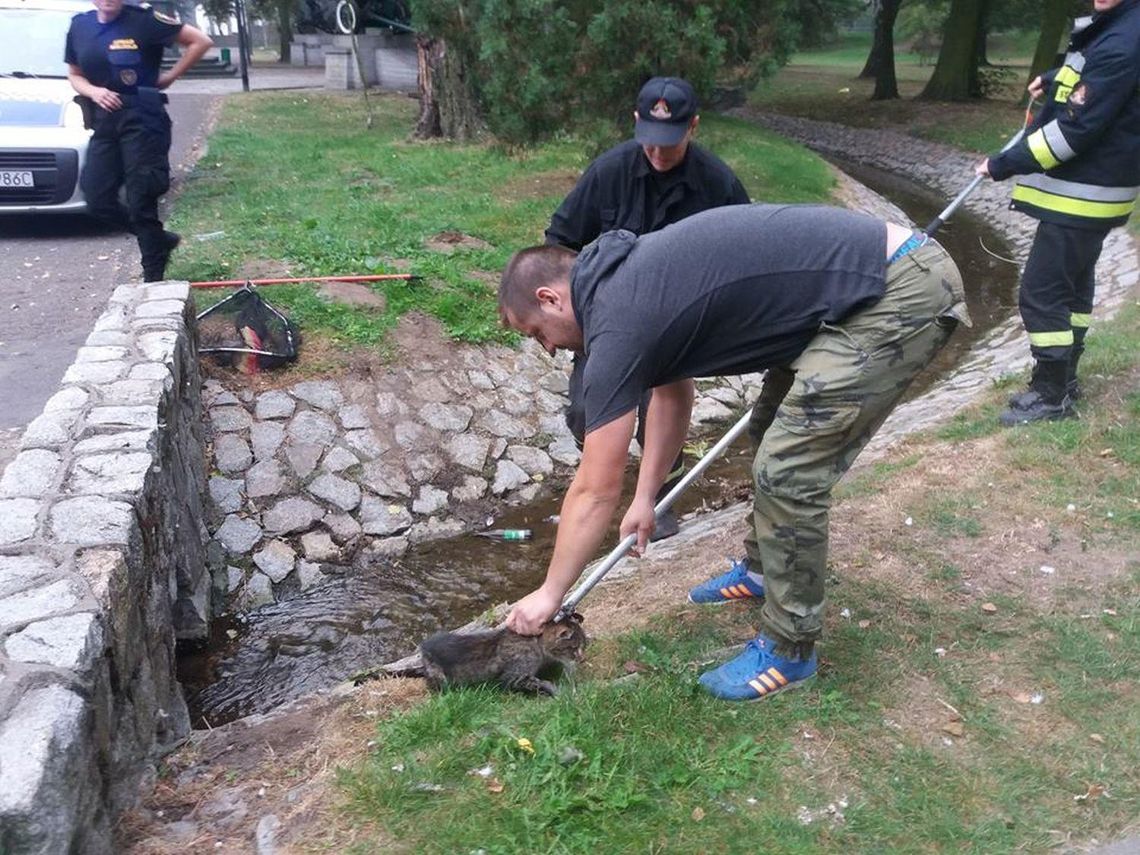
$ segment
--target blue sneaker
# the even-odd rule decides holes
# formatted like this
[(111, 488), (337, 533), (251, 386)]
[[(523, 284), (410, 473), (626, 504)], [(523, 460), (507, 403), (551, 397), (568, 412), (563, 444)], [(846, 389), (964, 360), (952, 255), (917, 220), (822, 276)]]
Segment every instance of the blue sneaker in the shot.
[(764, 589), (762, 584), (757, 584), (748, 574), (749, 567), (748, 558), (733, 562), (730, 570), (693, 588), (688, 595), (688, 601), (697, 604), (722, 604), (736, 600), (764, 598)]
[(797, 687), (815, 674), (817, 669), (817, 657), (814, 650), (807, 660), (788, 659), (774, 653), (775, 641), (760, 634), (756, 639), (749, 642), (741, 654), (720, 666), (701, 675), (698, 682), (704, 689), (716, 698), (727, 700), (755, 701)]

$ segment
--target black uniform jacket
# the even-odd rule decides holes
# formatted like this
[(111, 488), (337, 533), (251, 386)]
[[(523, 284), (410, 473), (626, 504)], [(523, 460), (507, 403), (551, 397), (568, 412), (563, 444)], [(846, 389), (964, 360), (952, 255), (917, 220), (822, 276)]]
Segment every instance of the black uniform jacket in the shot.
[(750, 201), (746, 191), (730, 168), (716, 156), (692, 143), (682, 163), (665, 174), (653, 170), (637, 141), (630, 140), (607, 151), (594, 160), (555, 213), (545, 233), (546, 242), (579, 250), (605, 232), (622, 228), (639, 235), (654, 231), (701, 211), (726, 205), (746, 204)]
[(1140, 0), (1127, 0), (1110, 10), (1076, 21), (1064, 65), (1042, 76), (1047, 84), (1047, 100), (1029, 127), (1023, 140), (1007, 151), (990, 157), (989, 172), (997, 180), (1021, 174), (1012, 196), (1011, 206), (1041, 220), (1084, 228), (1105, 229), (1126, 223), (1140, 190)]

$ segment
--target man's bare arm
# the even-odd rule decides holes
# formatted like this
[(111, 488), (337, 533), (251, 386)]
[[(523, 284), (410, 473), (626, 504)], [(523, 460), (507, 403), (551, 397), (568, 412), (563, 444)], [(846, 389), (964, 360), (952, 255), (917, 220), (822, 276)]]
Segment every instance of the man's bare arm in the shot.
[(109, 112), (120, 109), (122, 105), (119, 95), (112, 90), (94, 85), (88, 80), (79, 66), (72, 64), (68, 64), (68, 80), (74, 90), (80, 95), (89, 98), (105, 110)]
[(505, 623), (510, 629), (523, 634), (539, 634), (542, 626), (555, 614), (566, 594), (596, 553), (621, 498), (623, 474), (637, 413), (631, 412), (587, 434), (580, 466), (563, 500), (554, 551), (542, 586), (515, 604)]
[(189, 69), (197, 63), (213, 44), (212, 39), (201, 31), (190, 25), (183, 25), (176, 38), (177, 43), (183, 48), (181, 56), (170, 70), (160, 75), (157, 81), (157, 88), (166, 89)]

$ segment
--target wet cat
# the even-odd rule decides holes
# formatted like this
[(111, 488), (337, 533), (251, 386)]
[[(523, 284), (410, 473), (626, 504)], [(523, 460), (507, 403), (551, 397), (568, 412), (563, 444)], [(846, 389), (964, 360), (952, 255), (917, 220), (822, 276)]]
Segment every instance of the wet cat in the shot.
[(582, 658), (587, 639), (579, 615), (574, 615), (559, 623), (547, 623), (539, 636), (521, 636), (503, 627), (469, 633), (440, 632), (424, 640), (420, 646), (423, 663), (423, 673), (431, 689), (437, 691), (444, 687), (487, 683), (496, 684), (507, 690), (555, 696), (558, 688), (550, 681)]

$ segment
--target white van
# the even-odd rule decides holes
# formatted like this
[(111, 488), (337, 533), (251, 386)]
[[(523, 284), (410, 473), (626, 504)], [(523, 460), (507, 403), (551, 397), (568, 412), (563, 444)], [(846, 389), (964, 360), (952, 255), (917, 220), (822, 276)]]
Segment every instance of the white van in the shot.
[(67, 66), (63, 59), (66, 35), (73, 15), (92, 9), (86, 0), (0, 0), (0, 215), (51, 212), (82, 212), (87, 208), (78, 182), (91, 132), (84, 128), (81, 109), (73, 100), (75, 93), (66, 79)]

